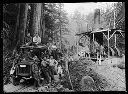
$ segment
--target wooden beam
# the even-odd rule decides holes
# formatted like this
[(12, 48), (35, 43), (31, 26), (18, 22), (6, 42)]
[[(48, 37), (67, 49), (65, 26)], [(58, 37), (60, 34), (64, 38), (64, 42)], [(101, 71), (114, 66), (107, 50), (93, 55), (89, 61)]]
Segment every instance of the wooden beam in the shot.
[(98, 51), (97, 53), (97, 62), (98, 60)]
[(119, 31), (124, 38), (125, 38), (121, 32), (122, 31)]
[(119, 19), (120, 20), (116, 22), (115, 25), (118, 25), (120, 22), (125, 20), (125, 17), (123, 17)]
[(102, 32), (106, 39), (108, 40), (107, 36)]
[(109, 39), (111, 39), (114, 34), (115, 34), (116, 30), (115, 30), (113, 34), (111, 35)]

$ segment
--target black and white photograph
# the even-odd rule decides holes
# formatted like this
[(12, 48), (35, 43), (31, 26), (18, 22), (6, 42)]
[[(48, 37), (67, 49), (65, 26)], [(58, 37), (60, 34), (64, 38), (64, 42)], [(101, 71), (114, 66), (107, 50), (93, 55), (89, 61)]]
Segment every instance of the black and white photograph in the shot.
[(126, 83), (125, 60), (125, 2), (78, 2), (76, 3), (3, 3), (3, 29), (1, 33), (1, 36), (3, 40), (3, 90), (5, 93), (16, 92), (86, 92), (117, 91), (126, 91)]

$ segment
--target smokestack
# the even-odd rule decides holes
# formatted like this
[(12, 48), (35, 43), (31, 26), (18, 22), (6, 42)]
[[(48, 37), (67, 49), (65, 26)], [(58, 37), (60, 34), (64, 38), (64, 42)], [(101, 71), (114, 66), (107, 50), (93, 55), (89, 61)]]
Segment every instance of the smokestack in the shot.
[(96, 9), (94, 15), (94, 30), (98, 30), (100, 27), (100, 9)]
[[(100, 9), (96, 9), (94, 15), (94, 29), (95, 31), (100, 29)], [(101, 45), (103, 45), (103, 34), (99, 33), (95, 33), (95, 38), (97, 42)], [(100, 38), (99, 39), (99, 37), (100, 37)]]

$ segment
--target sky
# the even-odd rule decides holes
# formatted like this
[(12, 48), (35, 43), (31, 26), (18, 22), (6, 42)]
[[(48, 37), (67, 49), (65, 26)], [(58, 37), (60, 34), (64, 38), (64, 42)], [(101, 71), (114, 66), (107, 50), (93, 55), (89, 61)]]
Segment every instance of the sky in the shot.
[(105, 9), (108, 5), (115, 3), (113, 2), (104, 2), (92, 3), (94, 2), (87, 3), (81, 2), (83, 3), (64, 3), (64, 10), (66, 10), (68, 14), (68, 15), (73, 14), (76, 9), (80, 12), (85, 15), (89, 14), (89, 13), (94, 11), (94, 9), (99, 8)]

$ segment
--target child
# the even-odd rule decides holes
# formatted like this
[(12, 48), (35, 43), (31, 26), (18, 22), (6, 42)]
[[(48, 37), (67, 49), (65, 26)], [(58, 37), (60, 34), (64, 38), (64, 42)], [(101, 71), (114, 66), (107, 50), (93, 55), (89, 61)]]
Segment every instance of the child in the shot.
[(58, 63), (58, 68), (57, 72), (59, 76), (59, 79), (61, 79), (63, 70), (62, 69), (61, 65), (59, 64)]

